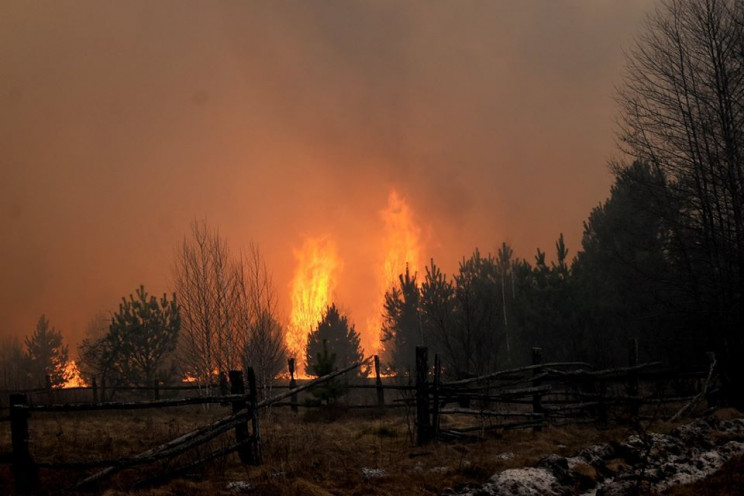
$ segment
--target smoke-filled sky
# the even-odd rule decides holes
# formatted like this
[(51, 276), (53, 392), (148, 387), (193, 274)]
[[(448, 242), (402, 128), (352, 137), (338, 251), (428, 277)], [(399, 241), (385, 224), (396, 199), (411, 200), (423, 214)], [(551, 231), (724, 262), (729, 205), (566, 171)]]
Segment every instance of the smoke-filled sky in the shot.
[(313, 0), (232, 2), (142, 1), (1, 2), (0, 13), (0, 335), (27, 335), (43, 312), (74, 346), (95, 313), (115, 311), (119, 300), (143, 283), (152, 294), (173, 290), (173, 257), (192, 220), (203, 219), (219, 229), (236, 253), (255, 241), (267, 260), (286, 318), (295, 251), (308, 235), (334, 237), (343, 265), (335, 298), (355, 322), (368, 318), (370, 303), (378, 300), (375, 278), (384, 226), (380, 215), (393, 188), (407, 201), (422, 232), (422, 259), (432, 257), (450, 273), (475, 247), (492, 252), (506, 240), (520, 257), (532, 259), (537, 246), (552, 252), (555, 239), (563, 231), (572, 255), (578, 250), (582, 226), (592, 207), (607, 197), (612, 179), (605, 164), (616, 155), (613, 90), (622, 80), (624, 57), (654, 1), (650, 0), (396, 1)]

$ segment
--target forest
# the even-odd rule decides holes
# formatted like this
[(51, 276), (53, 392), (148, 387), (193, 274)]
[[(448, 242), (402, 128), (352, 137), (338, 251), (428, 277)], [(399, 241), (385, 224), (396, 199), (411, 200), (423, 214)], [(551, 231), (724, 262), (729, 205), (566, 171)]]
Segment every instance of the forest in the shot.
[[(519, 258), (506, 242), (494, 250), (464, 254), (455, 273), (446, 275), (432, 258), (422, 272), (403, 271), (385, 296), (380, 331), (382, 360), (389, 372), (404, 377), (411, 374), (415, 346), (425, 345), (442, 357), (444, 375), (457, 380), (528, 362), (530, 347), (543, 347), (551, 360), (579, 360), (609, 364), (625, 363), (628, 339), (637, 338), (641, 351), (674, 367), (694, 369), (705, 365), (704, 351), (716, 352), (727, 402), (743, 408), (744, 354), (744, 13), (740, 2), (701, 0), (692, 2), (667, 1), (649, 20), (646, 31), (628, 55), (626, 76), (618, 90), (618, 140), (623, 158), (610, 164), (614, 182), (607, 198), (587, 214), (580, 249), (571, 254), (559, 232), (554, 246), (537, 250), (533, 257)], [(143, 285), (122, 299), (114, 315), (95, 318), (78, 352), (77, 366), (86, 382), (96, 378), (112, 385), (166, 384), (184, 380), (210, 383), (220, 372), (252, 365), (261, 384), (269, 384), (286, 368), (287, 358), (295, 358), (311, 376), (353, 362), (365, 354), (353, 323), (343, 314), (341, 302), (329, 302), (314, 329), (309, 329), (304, 356), (289, 357), (285, 341), (286, 328), (277, 315), (277, 294), (263, 256), (256, 245), (245, 255), (235, 256), (215, 227), (195, 221), (174, 258), (174, 294), (151, 297)], [(5, 337), (0, 350), (0, 389), (63, 385), (69, 378), (70, 350), (63, 344), (62, 335), (44, 315), (23, 342)]]

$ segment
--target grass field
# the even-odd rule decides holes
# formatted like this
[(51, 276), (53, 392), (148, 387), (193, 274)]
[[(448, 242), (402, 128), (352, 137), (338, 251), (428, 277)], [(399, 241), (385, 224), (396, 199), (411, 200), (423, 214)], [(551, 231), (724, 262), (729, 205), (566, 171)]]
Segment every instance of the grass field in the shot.
[[(533, 464), (546, 454), (572, 455), (587, 445), (626, 437), (632, 431), (626, 426), (600, 430), (591, 425), (556, 427), (551, 425), (540, 432), (524, 429), (491, 434), (476, 442), (438, 443), (423, 447), (412, 446), (411, 438), (412, 420), (400, 410), (382, 415), (369, 412), (336, 410), (311, 410), (306, 413), (293, 414), (285, 409), (274, 409), (260, 419), (264, 464), (259, 467), (245, 466), (232, 454), (161, 484), (133, 490), (134, 484), (187, 463), (234, 442), (232, 431), (176, 459), (123, 471), (101, 485), (100, 491), (109, 494), (228, 494), (239, 491), (233, 483), (247, 482), (253, 490), (249, 494), (284, 495), (363, 495), (440, 494), (445, 488), (484, 481), (500, 470)], [(76, 414), (34, 414), (30, 421), (31, 451), (37, 461), (71, 461), (107, 459), (133, 455), (226, 415), (226, 408), (181, 407), (154, 411), (114, 412), (96, 412)], [(91, 471), (40, 469), (41, 493), (56, 493), (72, 486)], [(9, 466), (3, 464), (0, 468), (0, 494), (12, 493), (12, 479)], [(10, 452), (10, 435), (6, 422), (0, 428), (0, 452)], [(658, 423), (652, 427), (657, 431), (670, 430), (672, 425)], [(448, 424), (471, 422), (465, 419), (449, 418)], [(729, 464), (738, 470), (742, 465)]]

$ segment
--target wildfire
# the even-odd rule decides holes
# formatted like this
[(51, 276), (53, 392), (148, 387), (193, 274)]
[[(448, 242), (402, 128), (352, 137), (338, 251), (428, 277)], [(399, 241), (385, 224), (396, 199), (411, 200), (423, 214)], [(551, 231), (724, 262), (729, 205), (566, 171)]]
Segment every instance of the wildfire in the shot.
[(64, 373), (64, 377), (68, 377), (67, 381), (60, 387), (64, 388), (87, 387), (87, 385), (81, 376), (79, 369), (76, 364), (74, 360), (69, 360), (66, 365)]
[(381, 313), (384, 303), (384, 296), (387, 291), (396, 284), (399, 275), (404, 273), (407, 264), (412, 275), (419, 270), (420, 238), (420, 230), (414, 221), (412, 212), (408, 204), (394, 189), (389, 194), (387, 208), (380, 212), (384, 223), (385, 233), (383, 240), (383, 249), (384, 257), (379, 278), (379, 297), (375, 316), (368, 321), (368, 331), (365, 336), (366, 340), (365, 348), (377, 353), (381, 350), (380, 334), (381, 324)]
[(295, 252), (295, 257), (297, 261), (297, 268), (291, 284), (291, 301), (292, 307), (286, 341), (290, 356), (295, 357), (299, 375), (304, 372), (304, 359), (308, 333), (317, 325), (327, 305), (329, 305), (336, 285), (336, 272), (340, 267), (341, 263), (337, 255), (335, 244), (327, 238), (307, 238), (301, 250)]

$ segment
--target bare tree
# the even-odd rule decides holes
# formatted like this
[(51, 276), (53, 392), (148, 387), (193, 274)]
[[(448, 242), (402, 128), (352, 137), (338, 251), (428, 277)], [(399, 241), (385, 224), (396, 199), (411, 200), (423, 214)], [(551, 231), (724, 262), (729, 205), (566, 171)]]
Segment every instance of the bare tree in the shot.
[(210, 229), (205, 222), (195, 222), (191, 226), (191, 236), (185, 239), (176, 259), (175, 269), (177, 293), (182, 315), (182, 326), (179, 353), (184, 372), (204, 383), (209, 383), (214, 371), (225, 371), (240, 366), (241, 344), (239, 320), (240, 286), (237, 277), (239, 271), (230, 257), (227, 245), (216, 229)]
[(645, 33), (629, 56), (627, 75), (618, 97), (621, 108), (619, 136), (623, 147), (632, 156), (650, 164), (667, 182), (656, 189), (673, 214), (667, 215), (668, 230), (672, 233), (670, 251), (685, 278), (683, 283), (697, 304), (695, 312), (714, 331), (703, 334), (712, 336), (730, 376), (730, 384), (740, 384), (744, 370), (737, 362), (744, 349), (743, 325), (744, 269), (744, 2), (737, 0), (665, 0), (648, 21)]
[(284, 333), (277, 317), (277, 300), (275, 290), (269, 272), (257, 246), (251, 244), (247, 257), (242, 259), (237, 267), (238, 271), (237, 278), (240, 290), (239, 316), (241, 327), (245, 330), (243, 344), (243, 357), (244, 367), (250, 366), (255, 369), (257, 382), (262, 386), (265, 395), (269, 394), (273, 378), (285, 367), (287, 353)]
[(86, 381), (91, 382), (95, 376), (100, 380), (111, 383), (111, 361), (108, 355), (108, 345), (105, 341), (111, 322), (111, 317), (102, 311), (95, 314), (89, 322), (86, 328), (85, 335), (78, 349), (78, 365), (82, 375)]

